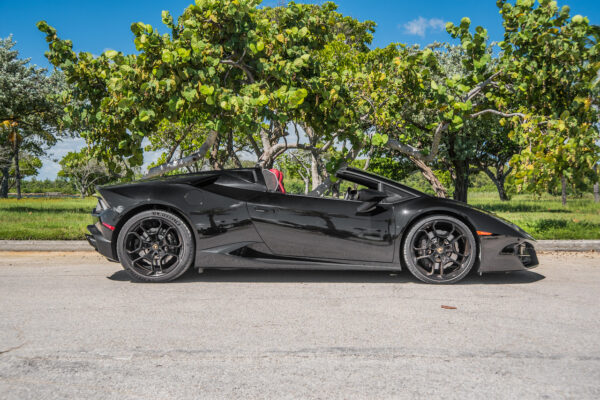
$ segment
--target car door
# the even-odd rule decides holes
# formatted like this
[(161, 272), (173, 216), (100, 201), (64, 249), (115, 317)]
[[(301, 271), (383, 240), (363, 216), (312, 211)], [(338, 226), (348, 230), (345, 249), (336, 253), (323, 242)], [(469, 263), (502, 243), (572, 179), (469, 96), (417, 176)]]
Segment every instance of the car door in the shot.
[(394, 252), (394, 217), (393, 206), (381, 207), (367, 215), (358, 214), (356, 208), (363, 203), (356, 201), (285, 194), (277, 192), (263, 192), (247, 204), (249, 213), (260, 236), (273, 253), (280, 256), (355, 261), (393, 262)]

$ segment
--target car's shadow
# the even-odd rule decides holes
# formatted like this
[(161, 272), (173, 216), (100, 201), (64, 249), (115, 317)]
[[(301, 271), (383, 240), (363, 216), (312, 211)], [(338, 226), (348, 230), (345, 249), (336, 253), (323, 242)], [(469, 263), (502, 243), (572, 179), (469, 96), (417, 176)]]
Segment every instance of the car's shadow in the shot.
[[(170, 283), (197, 282), (239, 282), (258, 283), (262, 282), (273, 283), (307, 282), (314, 283), (421, 283), (407, 271), (392, 273), (384, 271), (343, 271), (321, 270), (300, 270), (278, 269), (261, 270), (255, 269), (207, 269), (201, 275), (194, 270), (190, 270), (181, 277)], [(473, 273), (456, 284), (460, 285), (481, 284), (523, 284), (532, 283), (542, 280), (545, 276), (532, 271), (518, 271), (509, 273), (493, 273), (480, 275)], [(132, 281), (129, 275), (123, 270), (119, 270), (107, 278), (116, 281)]]

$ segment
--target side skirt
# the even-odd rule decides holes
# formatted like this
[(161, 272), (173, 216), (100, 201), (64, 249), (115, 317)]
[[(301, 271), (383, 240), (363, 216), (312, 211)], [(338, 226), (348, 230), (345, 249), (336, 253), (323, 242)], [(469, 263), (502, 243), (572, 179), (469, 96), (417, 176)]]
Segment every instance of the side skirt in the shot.
[(401, 270), (400, 264), (392, 263), (354, 263), (343, 260), (333, 260), (298, 258), (284, 257), (260, 252), (248, 247), (258, 242), (241, 242), (198, 251), (196, 259), (196, 268), (237, 268), (260, 269), (289, 269), (342, 270), (368, 270), (397, 271)]

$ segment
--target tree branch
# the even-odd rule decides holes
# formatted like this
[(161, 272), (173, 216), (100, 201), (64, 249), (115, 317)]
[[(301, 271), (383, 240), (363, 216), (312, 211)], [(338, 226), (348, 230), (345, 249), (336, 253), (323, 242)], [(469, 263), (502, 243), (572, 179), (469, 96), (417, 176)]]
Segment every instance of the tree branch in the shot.
[(526, 116), (525, 114), (517, 112), (513, 113), (505, 113), (497, 110), (491, 109), (487, 109), (480, 111), (470, 115), (471, 119), (485, 114), (492, 114), (507, 118), (517, 116), (521, 118), (525, 118)]
[(464, 102), (470, 100), (480, 93), (485, 87), (492, 83), (494, 78), (495, 78), (503, 72), (503, 70), (499, 70), (484, 81), (477, 85), (467, 93)]
[(242, 64), (238, 62), (228, 59), (226, 60), (221, 60), (220, 63), (233, 66), (234, 67), (241, 69), (246, 75), (251, 84), (255, 82), (255, 80), (249, 68)]
[[(323, 196), (324, 193), (334, 184), (331, 180), (331, 176), (328, 176), (323, 182), (310, 192), (308, 194), (312, 196), (319, 197)], [(361, 143), (360, 145), (348, 152), (346, 156), (338, 168), (338, 170), (346, 167), (350, 162), (356, 158), (362, 149), (365, 143)]]
[(328, 150), (332, 145), (340, 134), (342, 132), (338, 131), (332, 137), (324, 146), (322, 146), (319, 152), (324, 152)]
[(388, 139), (387, 146), (394, 150), (398, 151), (411, 157), (413, 157), (424, 162), (430, 162), (434, 159), (437, 154), (443, 132), (448, 128), (449, 122), (445, 121), (440, 122), (435, 130), (430, 152), (428, 155), (424, 155), (420, 150), (412, 146), (403, 144), (398, 141), (394, 139)]

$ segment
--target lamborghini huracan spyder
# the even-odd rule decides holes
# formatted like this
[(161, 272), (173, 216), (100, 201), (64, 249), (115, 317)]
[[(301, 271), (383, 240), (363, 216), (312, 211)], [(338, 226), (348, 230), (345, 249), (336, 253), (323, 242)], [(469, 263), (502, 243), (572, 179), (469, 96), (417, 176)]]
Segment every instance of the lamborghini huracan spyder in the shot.
[(97, 223), (88, 226), (87, 239), (95, 249), (110, 260), (120, 262), (134, 280), (163, 283), (177, 278), (192, 266), (198, 269), (213, 268), (274, 268), (399, 270), (406, 267), (416, 278), (428, 283), (455, 283), (475, 268), (479, 273), (522, 270), (535, 267), (538, 263), (531, 236), (515, 225), (462, 203), (433, 197), (385, 178), (352, 168), (343, 168), (336, 173), (342, 188), (347, 187), (344, 198), (318, 197), (286, 193), (280, 171), (249, 168), (205, 172), (141, 180), (130, 184), (100, 187), (98, 204), (92, 213)]

